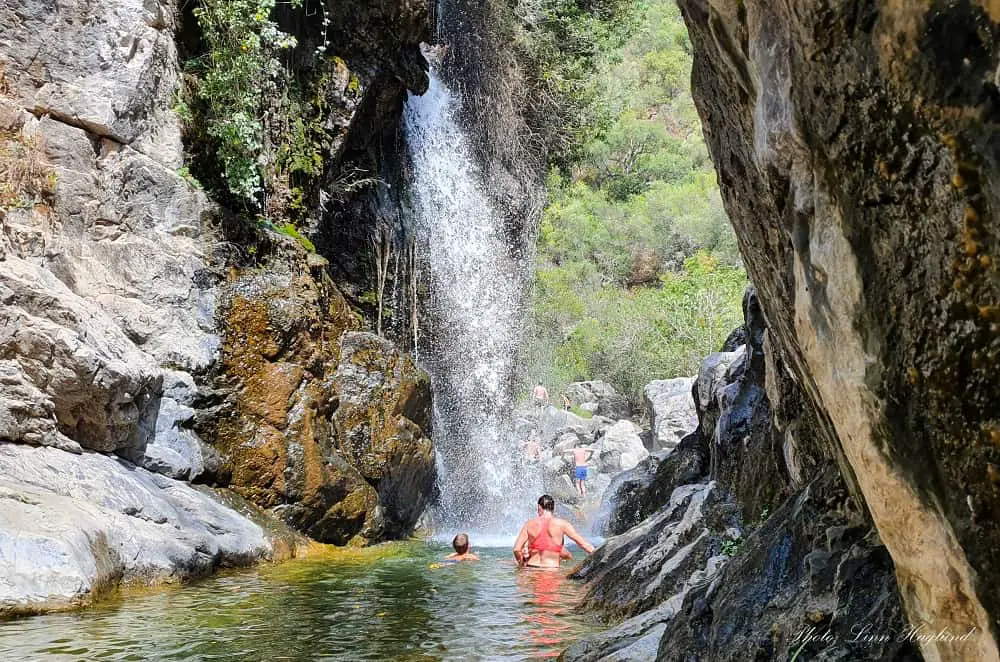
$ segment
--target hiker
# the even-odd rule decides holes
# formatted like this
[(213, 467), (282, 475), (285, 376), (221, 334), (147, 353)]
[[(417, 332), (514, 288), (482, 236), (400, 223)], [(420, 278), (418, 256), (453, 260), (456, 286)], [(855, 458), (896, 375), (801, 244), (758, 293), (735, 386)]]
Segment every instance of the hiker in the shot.
[(536, 407), (541, 407), (545, 405), (549, 396), (546, 388), (539, 382), (533, 389), (533, 396)]

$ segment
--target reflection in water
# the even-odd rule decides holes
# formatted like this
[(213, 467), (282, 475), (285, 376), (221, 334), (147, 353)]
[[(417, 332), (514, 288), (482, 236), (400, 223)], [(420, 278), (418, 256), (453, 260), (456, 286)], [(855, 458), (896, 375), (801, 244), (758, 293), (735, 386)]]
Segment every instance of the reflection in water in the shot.
[(184, 588), (167, 588), (107, 601), (84, 611), (0, 622), (0, 660), (384, 660), (527, 660), (555, 657), (573, 641), (595, 629), (573, 611), (582, 591), (580, 585), (557, 572), (517, 570), (506, 549), (477, 549), (484, 561), (453, 565), (435, 563), (447, 553), (445, 546), (410, 543), (386, 545), (367, 550), (337, 552), (329, 558), (310, 559), (226, 574)]
[(525, 569), (518, 572), (517, 577), (518, 600), (526, 605), (521, 617), (528, 627), (527, 631), (532, 644), (536, 651), (535, 657), (548, 658), (556, 658), (573, 638), (572, 611), (580, 597), (578, 584), (566, 578), (562, 571)]

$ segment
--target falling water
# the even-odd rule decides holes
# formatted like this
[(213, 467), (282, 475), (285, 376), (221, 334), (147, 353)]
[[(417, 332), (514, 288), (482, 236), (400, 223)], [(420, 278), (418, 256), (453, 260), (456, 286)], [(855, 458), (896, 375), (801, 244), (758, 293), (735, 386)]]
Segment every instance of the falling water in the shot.
[(440, 459), (441, 519), (449, 526), (466, 526), (481, 530), (508, 531), (516, 520), (528, 512), (536, 489), (522, 467), (521, 454), (510, 430), (510, 413), (513, 407), (514, 363), (520, 339), (526, 274), (529, 267), (504, 233), (503, 217), (486, 191), (489, 181), (473, 159), (471, 142), (455, 118), (458, 100), (432, 70), (429, 90), (422, 96), (410, 95), (405, 108), (405, 131), (412, 168), (413, 224), (428, 283), (425, 312), (431, 328), (429, 340), (421, 350), (421, 360), (431, 374), (435, 401), (434, 438)]

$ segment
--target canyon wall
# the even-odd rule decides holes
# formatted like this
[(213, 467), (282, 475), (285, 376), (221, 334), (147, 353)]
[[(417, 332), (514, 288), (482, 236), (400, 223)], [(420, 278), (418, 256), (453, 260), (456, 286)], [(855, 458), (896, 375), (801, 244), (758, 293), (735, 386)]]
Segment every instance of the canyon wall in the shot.
[[(430, 35), (432, 10), (426, 2), (382, 2), (359, 11), (353, 3), (337, 2), (277, 16), (283, 27), (298, 36), (303, 54), (287, 56), (299, 82), (317, 78), (319, 118), (330, 140), (317, 155), (322, 177), (301, 196), (318, 249), (275, 217), (265, 221), (211, 199), (185, 165), (185, 142), (193, 133), (179, 118), (185, 59), (202, 56), (197, 21), (179, 2), (118, 0), (102, 4), (18, 0), (0, 7), (0, 441), (18, 470), (3, 470), (3, 498), (12, 508), (0, 507), (0, 557), (4, 560), (0, 612), (43, 609), (86, 599), (114, 582), (167, 580), (273, 555), (274, 547), (260, 527), (221, 504), (209, 507), (215, 497), (190, 482), (229, 488), (282, 521), (322, 542), (361, 544), (408, 534), (433, 495), (435, 455), (431, 444), (429, 380), (409, 356), (383, 337), (372, 310), (352, 305), (342, 292), (359, 294), (374, 287), (370, 268), (331, 268), (331, 258), (369, 264), (378, 220), (369, 213), (376, 192), (358, 187), (331, 201), (348, 168), (381, 168), (382, 139), (394, 136), (407, 89), (426, 90), (426, 64), (417, 46)], [(193, 543), (163, 557), (157, 527), (174, 521)], [(153, 522), (139, 529), (147, 544), (137, 567), (121, 517)], [(360, 238), (353, 247), (329, 241), (346, 225)], [(83, 476), (95, 471), (122, 488), (119, 496)], [(86, 526), (73, 527), (69, 507), (86, 512)], [(31, 547), (64, 550), (55, 554), (24, 554)], [(316, 43), (331, 43), (330, 52), (319, 54)], [(31, 576), (31, 584), (6, 579)]]
[[(974, 635), (920, 641), (925, 660), (996, 660), (1000, 608), (997, 517), (1000, 512), (1000, 383), (995, 362), (1000, 353), (1000, 279), (997, 270), (998, 142), (998, 7), (990, 2), (701, 2), (681, 1), (694, 48), (693, 89), (725, 202), (761, 306), (774, 352), (801, 394), (815, 424), (817, 457), (837, 468), (856, 502), (863, 504), (891, 558), (909, 623), (930, 631)], [(803, 454), (793, 441), (791, 454)]]

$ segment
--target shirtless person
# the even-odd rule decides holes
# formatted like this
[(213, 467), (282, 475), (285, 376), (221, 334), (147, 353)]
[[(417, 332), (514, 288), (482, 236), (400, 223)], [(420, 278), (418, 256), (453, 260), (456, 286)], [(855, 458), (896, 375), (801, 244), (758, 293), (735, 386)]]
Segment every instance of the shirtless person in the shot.
[(570, 522), (554, 516), (555, 501), (552, 497), (546, 494), (539, 497), (537, 509), (538, 516), (528, 521), (522, 528), (514, 544), (513, 554), (519, 566), (534, 568), (558, 568), (562, 558), (571, 559), (571, 555), (564, 547), (564, 535), (575, 542), (588, 554), (593, 553), (594, 548), (587, 540), (580, 536)]
[(533, 397), (536, 406), (541, 407), (547, 402), (549, 396), (546, 388), (539, 382), (533, 389)]
[(583, 448), (575, 448), (564, 451), (564, 454), (572, 454), (574, 459), (574, 482), (581, 497), (586, 497), (585, 481), (587, 480), (587, 462), (595, 452), (593, 449)]
[(466, 533), (459, 533), (453, 540), (453, 547), (455, 552), (447, 556), (444, 560), (448, 562), (475, 561), (481, 560), (477, 555), (469, 551), (469, 540)]

